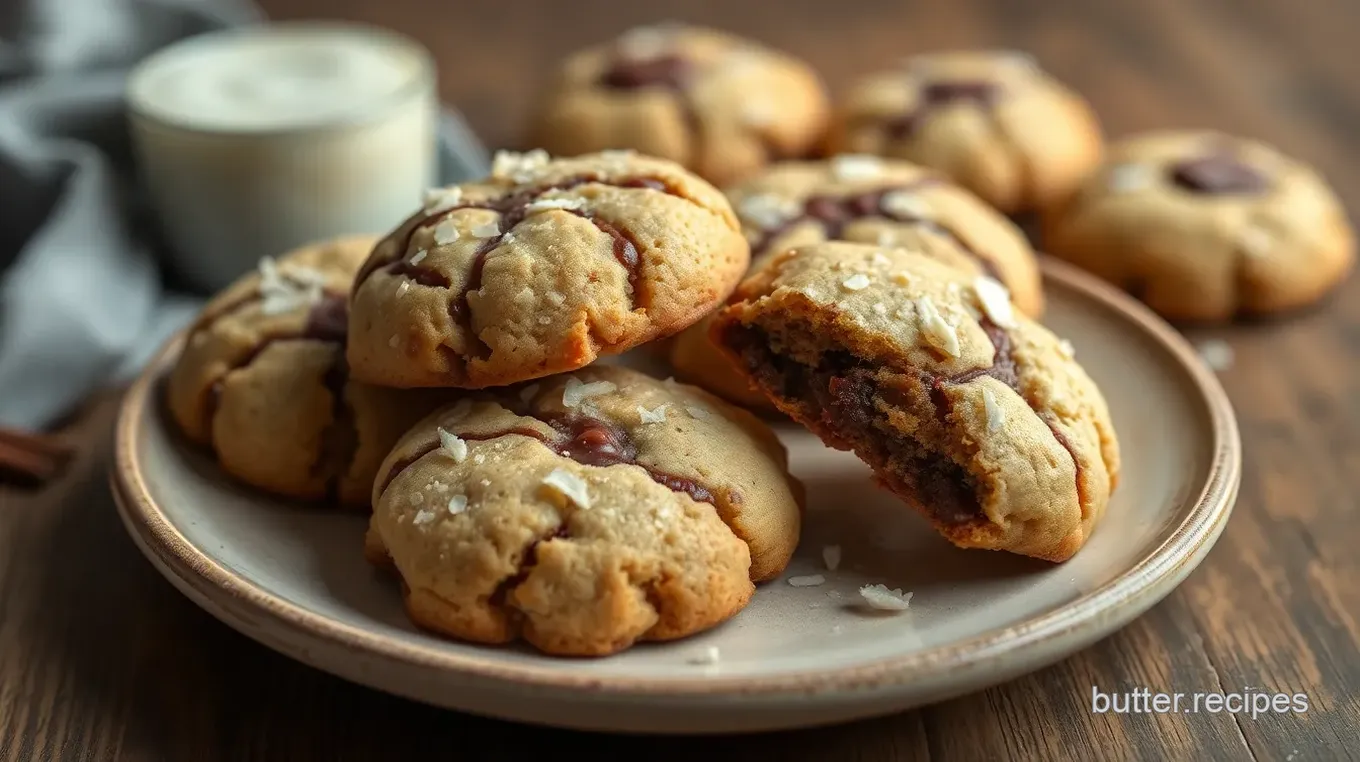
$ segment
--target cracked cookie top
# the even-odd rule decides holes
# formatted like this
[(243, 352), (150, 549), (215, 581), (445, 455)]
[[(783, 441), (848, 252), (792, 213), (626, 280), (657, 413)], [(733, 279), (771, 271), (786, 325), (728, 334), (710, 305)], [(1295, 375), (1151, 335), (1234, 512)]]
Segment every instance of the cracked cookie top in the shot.
[(1344, 277), (1354, 259), (1354, 235), (1339, 201), (1317, 172), (1261, 143), (1209, 131), (1163, 131), (1134, 136), (1112, 145), (1106, 163), (1090, 177), (1070, 202), (1045, 218), (1044, 237), (1052, 252), (1132, 292), (1166, 317), (1185, 320), (1225, 320), (1239, 313), (1268, 313), (1305, 305), (1321, 297)]
[(551, 161), (543, 151), (498, 154), (489, 179), (429, 192), (425, 207), (377, 245), (355, 283), (348, 356), (356, 378), (384, 386), (477, 388), (504, 385), (583, 367), (602, 355), (615, 354), (651, 340), (668, 336), (695, 322), (730, 293), (749, 261), (749, 251), (728, 202), (717, 190), (672, 162), (616, 151)]
[(879, 480), (927, 516), (943, 534), (961, 546), (1000, 549), (1062, 561), (1080, 548), (1103, 513), (1118, 474), (1118, 448), (1103, 396), (1073, 357), (1071, 347), (1017, 311), (990, 280), (963, 273), (918, 252), (847, 243), (821, 243), (779, 253), (740, 285), (732, 304), (717, 313), (713, 338), (777, 406), (835, 447), (851, 449), (874, 468)]
[(1100, 159), (1102, 141), (1096, 117), (1083, 100), (1041, 70), (1030, 55), (1008, 51), (956, 51), (917, 56), (906, 60), (901, 67), (869, 76), (854, 88), (838, 110), (831, 141), (834, 151), (870, 153), (906, 159), (942, 171), (1001, 211), (1012, 214), (1046, 208), (1063, 200)]
[(375, 483), (373, 531), (407, 584), (407, 607), (418, 623), (460, 638), (497, 643), (521, 636), (547, 652), (598, 654), (614, 652), (639, 639), (669, 639), (712, 626), (744, 606), (755, 581), (776, 577), (789, 561), (799, 534), (801, 487), (788, 475), (784, 450), (767, 427), (750, 415), (699, 390), (612, 366), (597, 366), (499, 392), (474, 395), (430, 415), (403, 438), (386, 460)]
[(195, 443), (211, 446), (225, 470), (251, 484), (280, 494), (311, 499), (327, 498), (354, 505), (367, 505), (376, 468), (399, 436), (439, 401), (434, 395), (373, 388), (350, 381), (344, 355), (348, 310), (347, 295), (353, 276), (377, 239), (356, 235), (301, 248), (275, 260), (267, 258), (252, 272), (210, 301), (188, 332), (183, 351), (167, 383), (169, 409), (185, 435)]
[(806, 156), (821, 138), (830, 111), (823, 86), (812, 69), (800, 61), (751, 41), (713, 30), (674, 24), (663, 24), (632, 29), (613, 41), (569, 56), (546, 93), (535, 123), (536, 141), (554, 153), (568, 155), (610, 148), (628, 148), (680, 162), (719, 186), (737, 180), (776, 160)]

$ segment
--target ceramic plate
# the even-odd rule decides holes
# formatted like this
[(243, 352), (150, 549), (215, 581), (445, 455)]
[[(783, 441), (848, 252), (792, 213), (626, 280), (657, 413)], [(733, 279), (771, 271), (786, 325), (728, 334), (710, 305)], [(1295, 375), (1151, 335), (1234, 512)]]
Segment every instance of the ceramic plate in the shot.
[[(1092, 540), (1073, 560), (1059, 566), (994, 552), (956, 550), (870, 480), (868, 471), (854, 456), (826, 448), (794, 425), (780, 424), (779, 433), (790, 450), (793, 471), (808, 487), (809, 507), (800, 550), (783, 578), (760, 587), (749, 608), (721, 627), (681, 642), (641, 645), (615, 657), (593, 660), (548, 658), (527, 649), (482, 647), (445, 641), (416, 630), (404, 617), (395, 581), (365, 564), (360, 551), (366, 519), (270, 499), (224, 477), (209, 458), (185, 449), (160, 406), (161, 381), (179, 344), (170, 345), (129, 392), (118, 425), (114, 488), (127, 529), (148, 557), (182, 592), (231, 627), (291, 657), (359, 683), (446, 707), (515, 720), (596, 730), (701, 733), (801, 727), (889, 713), (995, 684), (1052, 663), (1125, 625), (1168, 593), (1204, 558), (1228, 519), (1240, 476), (1240, 444), (1230, 405), (1214, 377), (1178, 335), (1132, 300), (1059, 262), (1046, 262), (1049, 327), (1074, 342), (1078, 357), (1106, 393), (1125, 457), (1119, 488)], [(857, 605), (857, 588), (872, 582), (914, 592), (909, 612), (876, 614)], [(844, 562), (835, 573), (824, 570), (820, 550), (831, 543), (842, 546)], [(824, 573), (821, 587), (792, 587), (787, 576)], [(710, 646), (719, 649), (716, 663), (701, 663)]]

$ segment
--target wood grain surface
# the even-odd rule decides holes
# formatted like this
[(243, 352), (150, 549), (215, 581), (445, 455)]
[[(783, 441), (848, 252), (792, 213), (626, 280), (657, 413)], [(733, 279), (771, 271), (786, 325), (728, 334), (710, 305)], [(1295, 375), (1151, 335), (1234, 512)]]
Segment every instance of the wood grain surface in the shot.
[[(1360, 286), (1353, 280), (1323, 307), (1282, 321), (1189, 332), (1194, 339), (1225, 338), (1236, 351), (1236, 363), (1221, 376), (1237, 410), (1245, 444), (1245, 476), (1235, 516), (1209, 559), (1176, 593), (1123, 631), (1050, 669), (969, 697), (887, 718), (825, 729), (718, 739), (629, 738), (537, 729), (437, 710), (351, 685), (278, 656), (227, 629), (182, 597), (144, 561), (120, 527), (105, 485), (115, 395), (97, 398), (64, 434), (80, 451), (67, 476), (38, 493), (0, 490), (0, 760), (277, 760), (512, 759), (566, 754), (594, 759), (966, 760), (1009, 759), (1153, 760), (1184, 759), (1337, 760), (1360, 754), (1360, 335)], [(811, 61), (839, 91), (860, 73), (927, 49), (988, 46), (1024, 48), (1093, 101), (1112, 136), (1155, 127), (1213, 127), (1260, 137), (1323, 169), (1353, 211), (1360, 200), (1360, 78), (1356, 73), (1360, 4), (1345, 1), (1149, 0), (1141, 3), (948, 2), (785, 0), (781, 2), (418, 0), (268, 0), (264, 6), (277, 18), (338, 17), (375, 22), (412, 35), (435, 51), (443, 90), (492, 146), (516, 146), (537, 85), (558, 56), (636, 24), (670, 18), (706, 23), (763, 39)], [(1107, 691), (1135, 689), (1193, 692), (1264, 690), (1308, 694), (1309, 712), (1282, 714), (1093, 714), (1091, 686)]]

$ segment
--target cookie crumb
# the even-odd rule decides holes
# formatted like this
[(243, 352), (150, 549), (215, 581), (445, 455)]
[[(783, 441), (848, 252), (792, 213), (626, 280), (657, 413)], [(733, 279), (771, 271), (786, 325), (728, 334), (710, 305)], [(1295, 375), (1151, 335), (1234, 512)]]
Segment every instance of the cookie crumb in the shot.
[(480, 238), (492, 238), (500, 235), (500, 229), (498, 223), (493, 221), (476, 224), (470, 231), (473, 236)]
[(427, 250), (422, 249), (415, 252), (409, 260), (409, 264), (413, 266), (418, 265), (428, 256)]
[(1233, 365), (1235, 357), (1233, 348), (1225, 341), (1218, 339), (1211, 339), (1200, 342), (1196, 347), (1197, 351), (1206, 364), (1215, 371), (1223, 371), (1228, 369)]
[(787, 579), (788, 584), (794, 587), (813, 587), (823, 585), (826, 580), (824, 576), (820, 574), (811, 574), (813, 575), (792, 576)]
[(899, 190), (885, 194), (881, 201), (881, 208), (891, 216), (899, 219), (912, 220), (924, 220), (930, 217), (931, 209), (928, 203), (915, 194), (908, 191)]
[(397, 296), (400, 297), (404, 295), (410, 288), (410, 280), (403, 280), (399, 285), (397, 289)]
[(531, 215), (551, 210), (580, 210), (585, 204), (585, 198), (552, 198), (536, 200), (526, 206), (526, 213)]
[(614, 391), (618, 388), (614, 383), (606, 381), (584, 383), (573, 376), (567, 379), (563, 392), (562, 402), (565, 407), (572, 408), (579, 406), (587, 398), (603, 395)]
[(922, 296), (916, 301), (919, 320), (924, 338), (933, 346), (951, 357), (960, 357), (960, 345), (956, 329), (943, 318), (929, 296)]
[(434, 511), (427, 509), (420, 509), (415, 515), (412, 521), (412, 524), (417, 526), (432, 522), (437, 517)]
[(842, 560), (842, 548), (838, 545), (829, 545), (823, 547), (821, 552), (824, 563), (827, 569), (831, 571), (837, 570)]
[(870, 607), (878, 610), (891, 611), (903, 611), (908, 609), (913, 593), (909, 592), (904, 593), (901, 589), (889, 589), (884, 584), (864, 585), (859, 590), (859, 594)]
[(518, 396), (521, 402), (525, 404), (530, 404), (536, 397), (540, 389), (540, 383), (534, 383), (527, 386), (520, 391)]
[(497, 151), (493, 159), (491, 176), (496, 178), (511, 179), (517, 182), (524, 182), (531, 178), (534, 172), (546, 166), (550, 160), (549, 154), (541, 148), (537, 148), (524, 153), (519, 153), (511, 151)]
[(452, 220), (445, 219), (436, 225), (433, 232), (433, 238), (436, 245), (445, 245), (450, 244), (458, 240), (460, 236), (456, 226)]
[(666, 420), (667, 414), (668, 403), (664, 403), (651, 410), (649, 410), (642, 406), (637, 407), (641, 424), (646, 424), (661, 423)]
[(686, 405), (685, 408), (689, 415), (694, 418), (700, 420), (706, 420), (710, 418), (712, 414), (708, 409), (694, 405)]
[(400, 343), (400, 337), (395, 334), (390, 337), (388, 343), (389, 347), (394, 349), (399, 347)]
[(1062, 339), (1059, 343), (1059, 349), (1061, 354), (1068, 359), (1073, 359), (1075, 356), (1075, 347), (1068, 339)]
[(982, 392), (985, 413), (987, 421), (987, 428), (988, 432), (993, 433), (1000, 430), (1004, 423), (1004, 411), (999, 405), (990, 388), (984, 386)]
[(843, 154), (834, 157), (831, 162), (832, 175), (838, 180), (846, 181), (864, 179), (870, 179), (880, 176), (882, 169), (882, 162), (879, 157), (866, 154)]
[(973, 283), (973, 288), (983, 312), (996, 325), (1003, 328), (1013, 328), (1016, 324), (1009, 292), (1005, 285), (993, 278), (986, 276), (978, 276)]
[(848, 277), (842, 282), (842, 286), (846, 289), (852, 291), (857, 291), (862, 290), (870, 285), (871, 281), (869, 277), (862, 273), (857, 273)]
[(739, 213), (745, 221), (763, 230), (774, 230), (799, 214), (799, 206), (794, 200), (767, 193), (754, 195), (743, 199), (739, 206)]
[(583, 479), (565, 470), (558, 468), (549, 473), (542, 481), (543, 485), (550, 488), (577, 506), (582, 509), (589, 509), (591, 504), (588, 485)]
[(467, 510), (468, 502), (468, 498), (464, 495), (458, 494), (450, 497), (447, 508), (450, 514), (455, 515), (463, 513)]
[(455, 463), (461, 463), (466, 460), (468, 453), (468, 445), (464, 440), (440, 427), (437, 431), (440, 441), (441, 450), (447, 455), (452, 458)]
[(720, 660), (720, 651), (718, 647), (714, 646), (710, 646), (688, 658), (687, 663), (695, 665), (709, 665), (718, 663)]
[(431, 215), (446, 211), (460, 204), (462, 197), (462, 189), (458, 186), (426, 189), (423, 194), (423, 210), (425, 214)]

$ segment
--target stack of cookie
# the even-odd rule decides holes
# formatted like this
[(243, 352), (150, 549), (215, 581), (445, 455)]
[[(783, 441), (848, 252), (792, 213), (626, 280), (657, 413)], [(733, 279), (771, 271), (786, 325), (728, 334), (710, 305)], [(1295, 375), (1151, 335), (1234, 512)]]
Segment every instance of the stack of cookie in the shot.
[[(1132, 289), (1167, 314), (1208, 318), (1292, 306), (1317, 298), (1350, 265), (1350, 234), (1331, 195), (1314, 174), (1263, 147), (1214, 135), (1148, 136), (1105, 150), (1089, 108), (1020, 55), (940, 54), (866, 81), (835, 114), (811, 69), (787, 56), (725, 34), (683, 27), (645, 28), (569, 59), (540, 112), (539, 140), (556, 152), (498, 153), (489, 178), (428, 192), (421, 208), (388, 236), (327, 241), (269, 261), (212, 302), (192, 329), (168, 386), (170, 408), (187, 437), (214, 450), (225, 471), (270, 492), (372, 510), (364, 555), (398, 575), (410, 618), (436, 633), (485, 644), (524, 640), (549, 654), (598, 655), (703, 631), (734, 615), (787, 566), (799, 539), (803, 495), (778, 437), (761, 417), (788, 416), (833, 448), (851, 450), (872, 468), (878, 482), (955, 544), (1065, 562), (1084, 545), (1105, 511), (1119, 476), (1119, 450), (1104, 399), (1067, 344), (1038, 323), (1045, 306), (1035, 249), (1008, 215), (1042, 213), (1053, 248)], [(632, 370), (614, 359), (640, 346), (668, 360), (685, 385)], [(866, 591), (870, 604), (902, 609), (905, 601)]]

